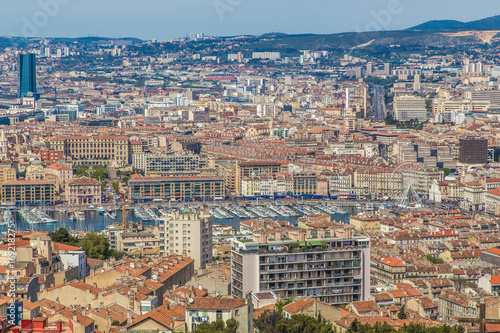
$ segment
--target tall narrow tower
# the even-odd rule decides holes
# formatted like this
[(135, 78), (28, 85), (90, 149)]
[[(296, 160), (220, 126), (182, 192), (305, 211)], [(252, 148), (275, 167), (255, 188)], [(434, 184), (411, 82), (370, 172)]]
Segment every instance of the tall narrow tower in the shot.
[(0, 133), (0, 159), (7, 159), (8, 157), (8, 142), (3, 129)]

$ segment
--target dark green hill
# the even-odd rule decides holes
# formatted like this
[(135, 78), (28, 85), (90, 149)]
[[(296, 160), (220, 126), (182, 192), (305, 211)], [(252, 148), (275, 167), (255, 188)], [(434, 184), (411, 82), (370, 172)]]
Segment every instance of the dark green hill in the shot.
[(462, 22), (454, 20), (432, 20), (408, 29), (409, 30), (431, 31), (444, 30), (500, 30), (500, 16), (494, 16), (486, 18), (469, 22)]

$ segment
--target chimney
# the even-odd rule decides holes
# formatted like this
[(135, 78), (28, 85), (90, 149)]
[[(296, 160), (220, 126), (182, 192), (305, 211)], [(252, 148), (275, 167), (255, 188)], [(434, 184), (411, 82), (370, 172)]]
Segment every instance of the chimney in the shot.
[(73, 321), (78, 322), (78, 317), (75, 313), (73, 316)]

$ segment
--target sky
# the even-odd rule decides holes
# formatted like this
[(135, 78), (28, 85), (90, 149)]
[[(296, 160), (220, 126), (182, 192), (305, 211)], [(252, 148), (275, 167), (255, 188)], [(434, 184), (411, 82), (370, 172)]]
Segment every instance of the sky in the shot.
[(4, 0), (0, 5), (0, 36), (49, 37), (79, 37), (94, 36), (119, 38), (124, 37), (135, 37), (147, 40), (155, 39), (160, 40), (183, 37), (190, 33), (202, 33), (215, 36), (256, 35), (272, 32), (295, 34), (302, 33), (315, 33), (322, 34), (363, 31), (405, 29), (430, 20), (439, 19), (451, 19), (465, 21), (480, 19), (500, 13), (500, 7), (497, 0), (476, 0), (472, 6), (469, 0), (291, 0), (22, 0), (8, 1)]

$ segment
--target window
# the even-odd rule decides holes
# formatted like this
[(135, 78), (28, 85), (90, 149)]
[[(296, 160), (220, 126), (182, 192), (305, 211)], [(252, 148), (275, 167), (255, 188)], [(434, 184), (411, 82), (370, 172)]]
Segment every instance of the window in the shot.
[(239, 315), (239, 309), (236, 309), (234, 313), (236, 317), (237, 316)]

